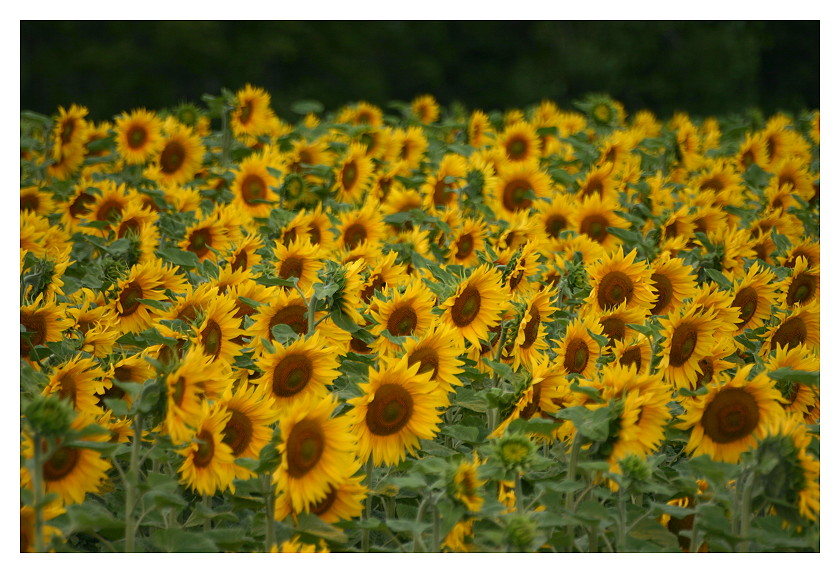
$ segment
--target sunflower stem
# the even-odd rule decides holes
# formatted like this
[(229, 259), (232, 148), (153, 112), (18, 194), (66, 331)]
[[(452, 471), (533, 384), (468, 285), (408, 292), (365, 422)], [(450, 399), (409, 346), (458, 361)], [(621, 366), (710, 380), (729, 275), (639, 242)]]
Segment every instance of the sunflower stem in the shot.
[[(212, 519), (210, 516), (208, 510), (208, 514), (205, 519), (203, 525), (203, 530), (205, 533), (210, 531), (212, 523)], [(202, 501), (209, 511), (211, 502), (211, 497), (205, 493), (202, 497)]]
[(618, 518), (617, 521), (617, 530), (616, 551), (622, 553), (626, 551), (626, 535), (627, 531), (626, 514), (626, 492), (624, 487), (620, 487), (618, 496), (617, 507)]
[[(422, 545), (424, 553), (426, 548), (422, 543), (421, 535), (418, 532), (416, 528), (413, 533), (413, 545), (412, 552), (419, 552)], [(429, 496), (424, 496), (418, 508), (416, 519), (416, 523), (421, 523), (424, 512), (427, 504), (429, 500)]]
[[(366, 472), (365, 480), (368, 490), (365, 505), (365, 519), (368, 520), (372, 517), (372, 484), (373, 462), (372, 453), (368, 458), (365, 468)], [(362, 551), (366, 553), (369, 552), (370, 546), (370, 531), (366, 528), (362, 533)]]
[(32, 473), (33, 491), (34, 531), (34, 542), (35, 552), (40, 553), (45, 552), (45, 546), (43, 536), (43, 514), (42, 510), (43, 494), (43, 464), (46, 462), (41, 460), (41, 439), (40, 434), (36, 431), (33, 438), (33, 468)]
[(125, 539), (124, 552), (131, 553), (135, 552), (136, 542), (136, 524), (134, 519), (134, 515), (137, 496), (137, 489), (139, 482), (140, 448), (142, 436), (142, 414), (138, 411), (135, 416), (133, 422), (133, 427), (132, 444), (128, 470), (126, 474), (125, 527)]
[(432, 504), (433, 518), (433, 532), (432, 530), (433, 538), (432, 542), (433, 544), (432, 552), (436, 553), (440, 552), (440, 514), (437, 507), (437, 503)]
[(755, 473), (750, 471), (741, 490), (740, 523), (740, 533), (739, 552), (749, 552), (749, 538), (752, 516), (752, 489)]
[[(569, 461), (569, 465), (567, 479), (573, 482), (576, 478), (578, 457), (582, 442), (582, 438), (580, 432), (576, 432), (573, 441)], [(572, 513), (574, 502), (574, 491), (569, 491), (566, 493), (565, 506), (567, 513)], [(567, 525), (567, 535), (571, 542), (571, 548), (574, 549), (574, 524)]]
[(521, 473), (517, 470), (514, 475), (514, 483), (515, 501), (516, 509), (518, 513), (524, 513), (525, 510), (524, 505), (524, 497), (522, 488), (522, 484)]
[(275, 496), (274, 488), (271, 479), (271, 472), (266, 472), (263, 476), (263, 481), (265, 496), (265, 508), (266, 528), (265, 549), (266, 553), (270, 553), (273, 547), (275, 539), (275, 520), (274, 516)]
[(222, 111), (221, 116), (222, 145), (221, 164), (222, 167), (227, 167), (229, 162), (231, 143), (231, 135), (229, 127), (228, 116), (229, 110), (227, 110), (225, 105)]

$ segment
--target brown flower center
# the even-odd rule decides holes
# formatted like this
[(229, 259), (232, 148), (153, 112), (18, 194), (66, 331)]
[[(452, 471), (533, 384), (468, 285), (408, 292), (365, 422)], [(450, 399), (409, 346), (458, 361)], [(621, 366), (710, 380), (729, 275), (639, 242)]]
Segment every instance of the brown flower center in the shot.
[(475, 320), (479, 313), (481, 308), (481, 294), (475, 286), (469, 285), (462, 292), (455, 300), (451, 309), (451, 317), (456, 326), (460, 327), (464, 327), (470, 324)]
[(306, 316), (306, 307), (292, 304), (278, 310), (269, 322), (269, 334), (273, 342), (274, 338), (270, 329), (279, 324), (286, 324), (290, 326), (297, 335), (304, 335), (308, 333), (308, 322)]
[(683, 323), (676, 328), (673, 334), (671, 348), (669, 356), (671, 366), (679, 367), (689, 360), (693, 353), (696, 345), (698, 332), (695, 325), (688, 323)]
[(600, 282), (598, 287), (597, 298), (599, 306), (605, 310), (617, 306), (623, 302), (631, 302), (633, 297), (633, 284), (631, 280), (625, 273), (618, 271), (611, 271)]
[(412, 334), (417, 326), (418, 318), (416, 313), (410, 304), (405, 304), (393, 310), (387, 321), (387, 330), (394, 336), (407, 336)]
[(345, 244), (348, 248), (352, 249), (359, 245), (363, 241), (367, 239), (367, 230), (365, 226), (359, 223), (353, 223), (345, 230), (343, 235)]
[(595, 241), (601, 243), (608, 237), (607, 228), (610, 226), (607, 218), (599, 214), (587, 215), (581, 222), (580, 227), (580, 232), (586, 234)]
[(589, 361), (589, 349), (585, 341), (580, 338), (574, 338), (568, 342), (564, 359), (564, 366), (568, 373), (581, 373), (586, 367)]
[(746, 325), (754, 315), (757, 309), (758, 299), (758, 293), (751, 287), (747, 286), (739, 290), (735, 296), (732, 305), (735, 307), (739, 308), (739, 315), (742, 321), (742, 326)]
[(148, 139), (148, 132), (143, 126), (135, 125), (130, 127), (126, 135), (126, 140), (129, 148), (133, 150), (143, 149), (142, 148)]
[(197, 434), (198, 446), (193, 455), (193, 464), (198, 468), (203, 468), (208, 466), (213, 460), (215, 449), (214, 437), (210, 431), (203, 429)]
[(169, 141), (166, 145), (161, 153), (160, 160), (161, 171), (165, 174), (170, 175), (177, 172), (183, 165), (186, 159), (186, 150), (180, 141)]
[(207, 324), (200, 334), (202, 346), (203, 346), (207, 355), (211, 356), (215, 359), (219, 357), (222, 344), (222, 333), (221, 328), (217, 322), (211, 319), (212, 320), (208, 320)]
[(358, 168), (355, 163), (355, 161), (351, 161), (344, 166), (341, 173), (341, 179), (343, 190), (351, 190), (355, 184), (358, 178)]
[(533, 385), (532, 396), (531, 400), (524, 406), (520, 413), (520, 417), (524, 419), (529, 419), (535, 415), (539, 411), (542, 386), (542, 380)]
[(291, 277), (301, 278), (304, 268), (304, 261), (299, 257), (293, 255), (281, 262), (278, 272), (279, 278), (287, 279)]
[(209, 247), (212, 242), (212, 235), (210, 229), (205, 227), (197, 229), (191, 232), (188, 243), (188, 250), (196, 254), (200, 259), (209, 253)]
[(243, 180), (241, 186), (242, 198), (245, 203), (250, 205), (259, 204), (258, 201), (266, 199), (267, 193), (267, 184), (261, 176), (252, 173), (247, 175)]
[(506, 210), (512, 212), (527, 209), (532, 205), (532, 200), (528, 195), (534, 190), (531, 184), (528, 180), (520, 179), (514, 179), (506, 184), (502, 193), (502, 202)]
[(321, 425), (314, 420), (304, 419), (296, 424), (288, 437), (286, 450), (289, 475), (296, 478), (302, 477), (315, 467), (323, 454), (325, 447), (325, 437)]
[(122, 308), (121, 316), (130, 316), (138, 310), (141, 305), (138, 299), (142, 299), (144, 295), (143, 289), (133, 281), (127, 285), (122, 291), (119, 296), (119, 300)]
[(385, 383), (376, 390), (374, 398), (368, 406), (365, 418), (368, 429), (373, 434), (379, 436), (391, 435), (400, 431), (411, 419), (413, 412), (413, 399), (409, 392), (399, 384), (393, 383)]
[(459, 260), (464, 260), (472, 254), (474, 250), (474, 239), (472, 235), (468, 233), (460, 236), (456, 244), (456, 249), (455, 258)]
[(619, 364), (628, 367), (632, 365), (636, 367), (637, 372), (642, 372), (642, 356), (641, 349), (638, 345), (625, 350), (625, 351), (619, 359)]
[(653, 273), (651, 277), (655, 288), (657, 297), (656, 302), (651, 312), (652, 315), (660, 315), (669, 307), (673, 299), (673, 286), (671, 281), (666, 275), (659, 273)]
[(234, 457), (239, 457), (247, 448), (251, 441), (253, 434), (253, 426), (249, 418), (244, 414), (238, 410), (230, 408), (231, 416), (223, 431), (223, 435), (222, 442), (231, 447)]
[(610, 339), (608, 346), (612, 346), (615, 341), (620, 341), (624, 339), (626, 329), (626, 325), (625, 321), (617, 317), (609, 317), (600, 320), (603, 330), (604, 335)]
[(29, 342), (27, 342), (23, 334), (21, 334), (20, 345), (21, 356), (28, 356), (30, 349), (44, 343), (46, 338), (46, 332), (47, 328), (46, 321), (43, 315), (37, 312), (32, 314), (20, 312), (20, 322), (26, 329), (29, 334)]
[(80, 459), (80, 453), (78, 449), (74, 447), (65, 446), (58, 449), (43, 466), (43, 474), (45, 480), (51, 482), (58, 481), (66, 477), (72, 473)]
[(701, 419), (701, 424), (706, 435), (716, 443), (721, 444), (730, 443), (750, 435), (758, 425), (760, 414), (758, 405), (752, 394), (741, 388), (725, 388), (719, 392), (706, 408)]
[(807, 339), (807, 326), (803, 319), (797, 316), (785, 320), (771, 339), (771, 348), (781, 347), (787, 345), (789, 349), (800, 345)]
[(548, 217), (545, 222), (545, 230), (548, 236), (555, 238), (559, 236), (560, 232), (567, 228), (568, 222), (564, 216), (559, 214), (553, 214)]
[(539, 332), (541, 317), (539, 309), (533, 304), (530, 309), (531, 318), (529, 319), (524, 328), (525, 337), (521, 347), (525, 349), (530, 348), (536, 340)]
[(408, 364), (411, 366), (419, 362), (420, 366), (418, 370), (418, 374), (422, 374), (431, 371), (433, 380), (437, 378), (439, 363), (439, 359), (437, 351), (433, 348), (429, 347), (421, 347), (414, 349), (408, 357)]
[(273, 383), (272, 388), (275, 395), (281, 397), (289, 397), (294, 395), (304, 389), (312, 377), (313, 371), (313, 365), (311, 360), (307, 355), (294, 353), (282, 358), (275, 367), (273, 373)]
[(789, 307), (795, 304), (804, 304), (810, 301), (815, 295), (816, 291), (817, 277), (813, 275), (803, 272), (792, 279), (786, 298), (786, 302)]

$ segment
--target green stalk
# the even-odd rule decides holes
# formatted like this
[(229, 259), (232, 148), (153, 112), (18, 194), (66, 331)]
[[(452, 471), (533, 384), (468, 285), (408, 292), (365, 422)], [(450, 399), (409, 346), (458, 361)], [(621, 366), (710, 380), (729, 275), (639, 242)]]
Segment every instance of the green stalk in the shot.
[(266, 524), (266, 528), (265, 549), (266, 553), (270, 553), (274, 544), (275, 536), (275, 530), (274, 507), (275, 503), (274, 488), (271, 480), (271, 476), (270, 472), (266, 472), (263, 476), (266, 510), (265, 508)]
[[(366, 520), (372, 518), (372, 486), (373, 458), (371, 453), (366, 463), (366, 475), (365, 479), (368, 490), (365, 505), (365, 511), (364, 515)], [(366, 528), (362, 533), (362, 551), (366, 553), (369, 552), (370, 546), (370, 531)]]
[(42, 511), (43, 493), (43, 464), (46, 462), (41, 460), (41, 439), (40, 434), (36, 431), (34, 435), (33, 460), (34, 467), (32, 471), (33, 491), (34, 496), (33, 505), (35, 523), (34, 524), (34, 533), (35, 537), (34, 544), (36, 553), (41, 553), (45, 552), (45, 548), (43, 536), (43, 515)]
[(432, 505), (433, 517), (433, 547), (432, 552), (436, 553), (440, 552), (440, 515), (437, 507), (437, 503)]
[(139, 471), (140, 449), (142, 434), (142, 415), (138, 410), (133, 421), (133, 428), (132, 445), (128, 471), (126, 475), (125, 526), (125, 552), (130, 553), (135, 552), (136, 538), (136, 525), (134, 519), (135, 506), (137, 498), (139, 479)]
[[(573, 442), (569, 460), (568, 479), (572, 481), (576, 479), (578, 455), (582, 444), (582, 438), (580, 432), (576, 432)], [(566, 492), (565, 507), (567, 513), (571, 514), (574, 506), (574, 495), (572, 491)], [(571, 539), (572, 549), (574, 546), (574, 525), (570, 523), (567, 527), (567, 536)]]
[(520, 513), (524, 513), (524, 498), (523, 493), (521, 476), (520, 472), (516, 471), (514, 477), (515, 499), (516, 510)]
[[(418, 508), (416, 519), (417, 524), (421, 523), (423, 514), (425, 510), (429, 497), (425, 496), (421, 502)], [(413, 533), (413, 545), (412, 552), (419, 552), (422, 542), (420, 532), (419, 534), (416, 528)], [(425, 546), (422, 547), (425, 553)]]
[(749, 552), (749, 542), (748, 538), (750, 533), (752, 514), (751, 508), (752, 496), (752, 490), (755, 474), (754, 472), (750, 472), (743, 487), (741, 492), (740, 523), (740, 533), (739, 552)]
[(622, 486), (619, 490), (617, 508), (618, 512), (617, 531), (617, 538), (616, 551), (622, 553), (626, 551), (626, 494), (625, 490)]

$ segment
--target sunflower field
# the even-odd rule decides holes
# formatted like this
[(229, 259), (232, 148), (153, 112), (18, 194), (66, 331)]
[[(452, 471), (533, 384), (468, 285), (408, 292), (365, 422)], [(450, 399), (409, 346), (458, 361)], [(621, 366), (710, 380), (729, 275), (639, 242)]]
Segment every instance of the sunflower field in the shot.
[(611, 96), (591, 94), (565, 110), (552, 102), (501, 112), (442, 107), (430, 94), (382, 107), (359, 101), (329, 112), (318, 101), (298, 101), (281, 120), (264, 89), (250, 85), (165, 110), (134, 109), (99, 124), (77, 103), (50, 116), (21, 112), (20, 269), (20, 552), (819, 552), (819, 421), (819, 113), (659, 118), (644, 110), (631, 115)]

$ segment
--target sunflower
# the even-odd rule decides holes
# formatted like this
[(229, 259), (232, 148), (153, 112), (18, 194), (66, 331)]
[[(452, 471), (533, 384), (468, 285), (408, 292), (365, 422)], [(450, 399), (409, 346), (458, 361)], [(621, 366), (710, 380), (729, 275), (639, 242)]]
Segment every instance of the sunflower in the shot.
[(470, 268), (478, 263), (478, 252), (484, 249), (485, 241), (487, 237), (487, 228), (485, 220), (465, 217), (450, 235), (449, 252), (447, 259), (448, 264), (460, 265), (466, 268)]
[(590, 312), (590, 314), (596, 317), (602, 328), (603, 334), (608, 337), (607, 348), (611, 347), (618, 342), (624, 340), (627, 334), (627, 324), (645, 324), (645, 311), (641, 308), (627, 308), (626, 303), (622, 302), (621, 304), (608, 310), (600, 312)]
[[(32, 553), (36, 552), (36, 545), (35, 512), (33, 507), (21, 503), (20, 510), (20, 553)], [(60, 499), (53, 499), (45, 504), (42, 508), (42, 520), (41, 533), (44, 546), (48, 548), (53, 539), (64, 539), (60, 529), (54, 526), (48, 524), (49, 521), (65, 513), (66, 511)]]
[(235, 340), (245, 332), (239, 327), (240, 322), (236, 316), (237, 307), (234, 299), (228, 295), (216, 295), (211, 298), (208, 305), (204, 307), (203, 320), (195, 327), (194, 332), (193, 344), (202, 349), (204, 353), (215, 361), (219, 361), (232, 365), (239, 346)]
[[(108, 441), (107, 433), (88, 433), (74, 441), (71, 445), (62, 442), (43, 463), (42, 480), (47, 494), (56, 494), (63, 505), (82, 503), (88, 493), (98, 492), (107, 482), (111, 463), (102, 457), (98, 450), (86, 447), (82, 444)], [(93, 417), (85, 414), (78, 414), (69, 425), (72, 430), (80, 431), (95, 423)], [(26, 436), (21, 445), (21, 455), (30, 460), (34, 454), (34, 444), (30, 437)], [(21, 485), (31, 487), (32, 479), (28, 467), (24, 466), (21, 469)], [(42, 438), (42, 451), (47, 449), (48, 445)]]
[(224, 430), (232, 414), (219, 404), (211, 406), (206, 402), (201, 402), (201, 416), (197, 421), (196, 430), (189, 444), (177, 453), (185, 459), (179, 468), (180, 482), (200, 494), (210, 496), (228, 489), (234, 491), (233, 481), (235, 476), (234, 456), (231, 448), (224, 440)]
[[(776, 348), (766, 359), (765, 364), (766, 371), (769, 373), (785, 367), (795, 370), (811, 372), (820, 372), (820, 362), (819, 355), (812, 350), (800, 345), (800, 346)], [(804, 419), (812, 408), (819, 403), (819, 395), (818, 386), (812, 386), (796, 382), (779, 380), (774, 383), (784, 399), (783, 406), (787, 412), (796, 413)]]
[(206, 150), (199, 136), (189, 128), (173, 120), (164, 122), (165, 135), (159, 152), (154, 155), (151, 167), (146, 170), (147, 176), (157, 181), (163, 185), (183, 185), (192, 180), (201, 168)]
[(374, 170), (373, 160), (366, 153), (366, 148), (363, 144), (354, 142), (350, 144), (345, 155), (338, 163), (334, 171), (335, 183), (332, 190), (336, 193), (335, 197), (338, 202), (347, 203), (354, 205), (362, 202), (364, 194), (370, 183)]
[(693, 218), (690, 214), (688, 205), (683, 205), (678, 209), (670, 211), (667, 218), (664, 221), (661, 227), (661, 238), (660, 245), (664, 251), (667, 248), (669, 241), (679, 238), (683, 238), (687, 239), (693, 236), (696, 226)]
[[(364, 481), (365, 475), (344, 477), (339, 483), (329, 483), (329, 488), (323, 498), (311, 503), (305, 513), (316, 516), (326, 523), (334, 524), (343, 521), (348, 521), (361, 516), (364, 509), (364, 501), (368, 494), (368, 488), (360, 482)], [(298, 516), (293, 510), (290, 495), (285, 490), (275, 500), (275, 520), (281, 521), (291, 514)]]
[(661, 360), (659, 368), (663, 370), (664, 378), (678, 388), (689, 388), (694, 382), (700, 369), (699, 361), (711, 353), (721, 320), (711, 311), (704, 311), (695, 306), (683, 311), (674, 311), (667, 317), (660, 319), (664, 338), (660, 352)]
[(605, 163), (594, 164), (590, 169), (577, 183), (576, 197), (581, 200), (586, 197), (595, 194), (606, 200), (617, 200), (619, 190), (620, 182), (615, 175), (614, 163), (609, 161)]
[(435, 305), (435, 295), (422, 281), (414, 280), (407, 284), (403, 292), (398, 288), (389, 289), (386, 300), (373, 299), (370, 308), (370, 313), (375, 322), (370, 332), (376, 337), (372, 348), (381, 354), (392, 354), (400, 350), (400, 346), (382, 334), (386, 331), (392, 337), (420, 336), (425, 334), (434, 323), (435, 317), (432, 311)]
[(484, 503), (484, 500), (481, 494), (481, 489), (487, 481), (481, 479), (478, 474), (482, 462), (475, 453), (471, 462), (463, 458), (453, 470), (451, 476), (448, 481), (448, 491), (453, 500), (463, 505), (469, 512), (476, 513), (480, 511)]
[(462, 370), (463, 363), (458, 359), (463, 350), (463, 340), (452, 327), (442, 324), (438, 324), (433, 328), (429, 330), (421, 337), (412, 337), (407, 339), (403, 345), (404, 355), (410, 368), (419, 362), (418, 374), (432, 373), (431, 379), (437, 386), (437, 390), (446, 396), (453, 391), (455, 387), (464, 385), (458, 375)]
[(282, 279), (289, 279), (293, 277), (298, 279), (297, 286), (305, 292), (318, 280), (318, 273), (324, 264), (321, 248), (317, 245), (313, 245), (308, 238), (301, 238), (288, 245), (278, 243), (273, 252), (276, 259), (275, 267), (278, 277)]
[(87, 134), (90, 128), (90, 124), (85, 118), (88, 114), (88, 108), (73, 103), (68, 110), (59, 105), (59, 115), (55, 122), (52, 133), (55, 144), (53, 151), (53, 158), (58, 159), (69, 150), (78, 149), (84, 153), (84, 144), (87, 139)]
[(55, 369), (42, 393), (44, 395), (57, 394), (62, 398), (69, 401), (78, 412), (95, 416), (101, 413), (98, 403), (97, 394), (104, 393), (106, 385), (111, 386), (110, 382), (105, 383), (105, 373), (95, 360), (78, 355)]
[(386, 227), (377, 202), (368, 201), (360, 208), (338, 214), (339, 222), (337, 228), (339, 235), (337, 246), (341, 249), (351, 250), (366, 242), (376, 246), (385, 238)]
[(436, 172), (428, 176), (420, 191), (424, 198), (424, 204), (429, 212), (456, 204), (458, 200), (458, 189), (465, 184), (468, 166), (466, 159), (462, 156), (454, 153), (448, 153), (443, 156)]
[(773, 189), (781, 193), (786, 189), (790, 196), (781, 195), (775, 200), (769, 200), (767, 189), (764, 196), (768, 198), (768, 205), (775, 209), (781, 208), (786, 209), (791, 206), (799, 206), (792, 196), (797, 196), (806, 201), (810, 200), (815, 194), (813, 175), (810, 173), (808, 164), (802, 160), (791, 157), (787, 157), (780, 161), (766, 188)]
[(475, 347), (480, 347), (481, 341), (487, 339), (490, 329), (499, 324), (500, 316), (506, 305), (506, 296), (501, 283), (501, 274), (489, 264), (474, 269), (470, 275), (461, 281), (454, 294), (440, 305), (442, 309), (441, 322), (455, 328), (463, 338), (469, 341)]
[(599, 324), (596, 316), (591, 314), (577, 317), (568, 324), (556, 350), (558, 365), (564, 374), (578, 374), (585, 379), (593, 379), (597, 368), (597, 360), (600, 355), (600, 348), (598, 344), (589, 333), (591, 332), (597, 335), (605, 334), (603, 325)]
[(338, 115), (337, 120), (338, 123), (349, 123), (353, 125), (367, 125), (375, 127), (380, 127), (383, 123), (383, 111), (377, 106), (364, 101), (361, 101), (353, 105), (343, 108)]
[(689, 386), (689, 390), (695, 390), (719, 379), (721, 372), (737, 365), (727, 359), (735, 350), (735, 345), (733, 339), (724, 337), (716, 340), (710, 352), (705, 356), (699, 359), (698, 364), (699, 367), (694, 379)]
[(420, 445), (419, 439), (434, 439), (441, 421), (438, 408), (444, 408), (449, 404), (446, 395), (436, 391), (437, 385), (431, 380), (432, 372), (419, 373), (420, 361), (410, 367), (405, 356), (398, 360), (385, 357), (380, 358), (380, 367), (377, 371), (370, 367), (368, 382), (360, 384), (361, 396), (347, 400), (353, 408), (348, 414), (352, 432), (359, 440), (359, 459), (364, 464), (371, 456), (375, 465), (396, 465), (408, 455), (413, 455)]
[(702, 312), (708, 312), (714, 314), (720, 330), (724, 336), (733, 336), (739, 331), (741, 308), (734, 303), (735, 299), (733, 293), (718, 287), (717, 283), (709, 282), (697, 287), (692, 303), (683, 305), (684, 313), (690, 313), (693, 307)]
[(791, 309), (798, 305), (806, 305), (814, 302), (819, 303), (820, 297), (820, 265), (812, 265), (803, 257), (797, 257), (792, 274), (778, 284), (780, 293), (778, 302), (781, 307)]
[(303, 512), (324, 499), (330, 491), (330, 484), (339, 483), (357, 471), (358, 463), (355, 458), (356, 444), (355, 436), (348, 426), (350, 422), (347, 416), (332, 417), (332, 413), (338, 405), (337, 399), (331, 394), (321, 396), (310, 396), (291, 403), (282, 409), (280, 416), (280, 434), (282, 442), (278, 450), (283, 459), (273, 475), (279, 491), (286, 492), (290, 499), (293, 511), (297, 513)]
[(395, 287), (406, 282), (407, 278), (407, 268), (405, 264), (395, 262), (398, 256), (398, 251), (391, 251), (383, 256), (378, 257), (376, 264), (370, 269), (364, 282), (360, 295), (362, 302), (369, 305), (375, 293), (381, 292), (390, 287)]
[(54, 178), (63, 181), (67, 180), (73, 177), (77, 174), (85, 159), (85, 150), (84, 145), (60, 146), (56, 143), (52, 161), (47, 166), (47, 174), (50, 178)]
[(552, 179), (534, 160), (524, 162), (514, 162), (502, 164), (499, 168), (498, 175), (490, 189), (491, 197), (491, 205), (498, 216), (510, 215), (519, 211), (528, 211), (534, 203), (550, 196), (552, 189)]
[(73, 326), (73, 321), (67, 317), (67, 304), (54, 301), (46, 301), (40, 294), (33, 303), (20, 307), (20, 324), (25, 328), (20, 337), (20, 349), (21, 357), (29, 360), (30, 353), (35, 347), (43, 345), (48, 342), (58, 342), (63, 340), (64, 332)]
[(41, 188), (34, 186), (27, 186), (20, 189), (20, 212), (29, 211), (38, 215), (45, 216), (55, 211), (55, 203), (51, 194), (47, 191)]
[(547, 324), (550, 316), (558, 309), (551, 305), (552, 291), (545, 287), (535, 292), (525, 300), (526, 310), (519, 324), (516, 332), (510, 335), (512, 343), (509, 347), (508, 355), (512, 355), (513, 361), (513, 369), (517, 370), (521, 364), (529, 366), (542, 360), (552, 341), (547, 338)]
[(276, 408), (282, 408), (311, 397), (317, 399), (329, 393), (328, 389), (339, 375), (338, 368), (339, 364), (337, 354), (329, 345), (327, 340), (316, 331), (310, 338), (299, 338), (286, 347), (277, 345), (273, 353), (266, 352), (259, 355), (256, 363), (263, 374), (254, 382), (264, 390), (265, 394), (274, 404)]
[(235, 108), (231, 114), (230, 123), (233, 133), (238, 137), (263, 135), (269, 131), (269, 125), (272, 114), (270, 107), (270, 96), (264, 89), (247, 84), (244, 88), (240, 89), (236, 94)]
[(124, 113), (115, 120), (115, 139), (117, 152), (127, 164), (144, 164), (157, 154), (163, 141), (161, 133), (163, 126), (162, 122), (155, 113), (142, 108), (133, 110), (130, 114)]
[[(493, 438), (499, 438), (503, 436), (513, 421), (517, 419), (527, 420), (536, 417), (549, 418), (560, 409), (560, 405), (563, 395), (568, 391), (568, 384), (563, 371), (557, 361), (546, 360), (533, 364), (528, 371), (528, 382), (524, 389), (515, 402), (513, 410), (488, 437)], [(540, 441), (544, 440), (543, 436), (536, 434), (530, 434), (530, 438)]]
[(625, 255), (623, 248), (619, 248), (606, 258), (587, 267), (586, 271), (590, 278), (592, 289), (586, 301), (592, 308), (604, 311), (611, 309), (623, 303), (628, 310), (640, 309), (647, 313), (653, 308), (657, 300), (651, 275), (651, 271), (645, 261), (634, 262), (637, 254), (635, 248)]
[(652, 361), (652, 349), (649, 339), (638, 333), (630, 337), (615, 342), (613, 346), (609, 349), (609, 353), (614, 357), (614, 362), (625, 367), (634, 368), (641, 374), (646, 374), (650, 372)]
[[(576, 235), (551, 241), (550, 245), (553, 250), (553, 257), (555, 261), (555, 266), (559, 269), (563, 269), (567, 261), (573, 261), (577, 253), (580, 253), (584, 265), (589, 265), (603, 259), (607, 258), (607, 253), (603, 246), (589, 237), (588, 235)], [(550, 264), (546, 274), (551, 274), (551, 266)]]
[(507, 161), (512, 163), (535, 164), (540, 155), (540, 140), (535, 128), (524, 120), (514, 122), (507, 126), (501, 134), (496, 138), (496, 145), (503, 150)]
[(194, 253), (200, 261), (209, 260), (215, 262), (217, 258), (217, 253), (225, 249), (228, 244), (228, 239), (222, 226), (215, 218), (207, 217), (186, 228), (184, 239), (177, 244), (180, 249)]
[(438, 103), (432, 95), (425, 94), (416, 97), (411, 103), (411, 110), (413, 115), (423, 124), (430, 124), (438, 121), (440, 109)]
[(136, 265), (131, 268), (127, 277), (118, 281), (115, 297), (111, 303), (116, 313), (119, 323), (119, 327), (122, 332), (140, 332), (152, 325), (152, 319), (155, 312), (153, 308), (141, 302), (143, 300), (165, 301), (167, 297), (164, 293), (163, 277), (163, 268), (159, 259), (140, 265)]
[(279, 166), (272, 164), (271, 156), (267, 154), (253, 154), (242, 160), (238, 166), (232, 189), (234, 196), (234, 203), (250, 216), (258, 218), (266, 218), (270, 212), (274, 203), (278, 202), (278, 196), (274, 188), (278, 185), (278, 179), (268, 170)]
[(776, 286), (773, 284), (776, 278), (772, 271), (764, 269), (757, 263), (752, 263), (745, 277), (735, 283), (732, 289), (733, 299), (731, 304), (733, 308), (737, 308), (739, 312), (739, 318), (738, 331), (741, 332), (761, 326), (771, 315), (771, 307), (776, 297)]
[(612, 251), (622, 240), (607, 231), (609, 227), (626, 229), (631, 225), (614, 212), (621, 209), (617, 202), (607, 199), (603, 199), (596, 193), (584, 198), (570, 222), (573, 229), (581, 235), (585, 234), (598, 243), (608, 251)]
[(656, 298), (654, 306), (650, 311), (650, 315), (666, 315), (678, 308), (688, 299), (693, 297), (696, 287), (696, 277), (691, 266), (685, 264), (681, 258), (673, 258), (667, 253), (659, 257), (650, 264), (651, 278)]
[(178, 367), (167, 376), (164, 383), (167, 394), (167, 407), (164, 428), (174, 443), (182, 443), (190, 439), (193, 431), (197, 428), (203, 414), (202, 408), (207, 399), (217, 399), (230, 387), (232, 380), (230, 368), (220, 361), (213, 361), (212, 357), (205, 355), (201, 348), (191, 347), (180, 361)]
[(767, 435), (767, 431), (784, 414), (780, 403), (782, 396), (774, 387), (770, 378), (762, 372), (748, 380), (752, 366), (740, 367), (732, 377), (727, 376), (721, 381), (707, 385), (708, 393), (687, 399), (682, 403), (686, 410), (681, 427), (691, 431), (686, 448), (691, 456), (707, 454), (714, 460), (737, 464), (742, 453), (754, 446)]
[(481, 148), (492, 144), (495, 138), (495, 132), (487, 114), (480, 110), (474, 110), (471, 115), (467, 127), (467, 140), (468, 144), (475, 148)]
[(820, 316), (819, 302), (815, 301), (805, 305), (797, 305), (787, 314), (778, 317), (779, 322), (769, 328), (764, 337), (766, 343), (762, 352), (766, 354), (775, 349), (786, 346), (792, 348), (801, 345), (811, 349), (818, 350), (820, 337)]
[(129, 406), (132, 402), (130, 394), (125, 393), (115, 382), (125, 382), (137, 384), (143, 384), (157, 376), (153, 366), (144, 358), (143, 354), (135, 354), (120, 358), (113, 363), (106, 374), (106, 379), (110, 381), (110, 387), (106, 387), (102, 394), (97, 395), (100, 408), (105, 409), (104, 398), (123, 399)]
[(534, 237), (540, 237), (539, 221), (525, 210), (509, 214), (498, 220), (491, 228), (491, 235), (497, 235), (492, 245), (495, 250), (506, 254), (508, 261), (512, 253)]
[(400, 163), (400, 171), (404, 172), (419, 168), (429, 146), (429, 143), (421, 127), (417, 126), (408, 126), (404, 129), (397, 129), (394, 133), (394, 155), (391, 161)]
[(550, 202), (545, 202), (538, 205), (536, 217), (540, 223), (544, 234), (551, 243), (552, 247), (556, 245), (559, 241), (559, 237), (562, 232), (570, 228), (570, 221), (578, 206), (574, 196), (560, 193), (558, 193), (552, 198)]

